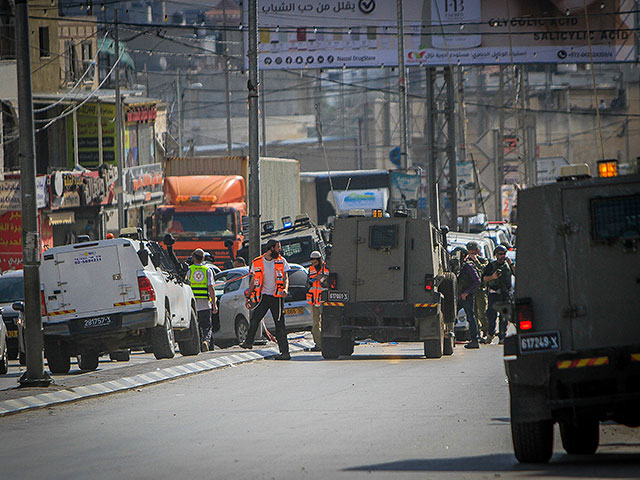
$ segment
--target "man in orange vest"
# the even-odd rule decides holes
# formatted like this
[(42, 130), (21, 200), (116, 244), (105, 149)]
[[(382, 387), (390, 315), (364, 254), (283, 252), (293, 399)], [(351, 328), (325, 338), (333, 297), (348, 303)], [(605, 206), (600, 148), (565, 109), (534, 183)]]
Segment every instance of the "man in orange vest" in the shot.
[(321, 351), (321, 310), (322, 306), (321, 293), (325, 290), (324, 285), (329, 272), (325, 264), (319, 251), (314, 251), (309, 255), (312, 263), (308, 270), (308, 276), (310, 287), (306, 297), (308, 302), (311, 306), (312, 316), (313, 321), (312, 328), (312, 333), (315, 345), (312, 351)]
[(288, 274), (290, 267), (288, 263), (281, 254), (281, 243), (272, 239), (267, 242), (265, 253), (253, 260), (251, 270), (250, 286), (246, 293), (247, 308), (251, 310), (255, 306), (251, 313), (250, 324), (246, 340), (240, 346), (247, 349), (251, 349), (258, 326), (269, 309), (275, 322), (275, 333), (280, 352), (274, 359), (279, 360), (289, 360), (290, 356), (285, 323), (284, 308), (284, 300), (288, 294), (289, 283)]

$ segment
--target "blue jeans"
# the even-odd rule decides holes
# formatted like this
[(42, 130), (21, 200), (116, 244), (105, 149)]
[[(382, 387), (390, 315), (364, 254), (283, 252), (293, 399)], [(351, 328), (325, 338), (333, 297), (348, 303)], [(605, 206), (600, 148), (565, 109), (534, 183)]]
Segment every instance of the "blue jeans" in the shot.
[(473, 295), (471, 294), (466, 297), (465, 300), (460, 299), (460, 304), (464, 310), (469, 324), (469, 333), (471, 341), (478, 341), (478, 327), (477, 318), (475, 317)]

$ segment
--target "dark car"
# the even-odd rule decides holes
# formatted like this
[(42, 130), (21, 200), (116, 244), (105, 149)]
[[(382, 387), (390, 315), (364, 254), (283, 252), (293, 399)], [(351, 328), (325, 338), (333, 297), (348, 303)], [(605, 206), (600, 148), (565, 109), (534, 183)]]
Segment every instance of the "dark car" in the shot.
[(20, 312), (13, 308), (13, 303), (18, 302), (24, 302), (24, 295), (23, 270), (5, 271), (0, 277), (0, 307), (2, 310), (2, 319), (6, 325), (7, 335), (7, 350), (8, 358), (12, 360), (18, 359), (21, 350), (19, 343), (19, 330), (22, 324), (19, 320)]

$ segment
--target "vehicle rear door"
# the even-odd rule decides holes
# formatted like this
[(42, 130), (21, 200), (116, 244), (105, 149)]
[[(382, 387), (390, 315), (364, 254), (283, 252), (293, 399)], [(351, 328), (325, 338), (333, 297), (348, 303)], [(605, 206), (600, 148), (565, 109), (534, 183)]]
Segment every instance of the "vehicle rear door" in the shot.
[[(133, 278), (130, 274), (123, 278), (119, 250), (123, 245), (112, 245), (104, 246), (96, 245), (60, 252), (55, 255), (55, 260), (58, 270), (59, 278), (58, 285), (62, 301), (60, 305), (63, 310), (73, 310), (76, 315), (91, 314), (111, 310), (119, 304), (129, 301), (133, 301), (139, 298), (135, 268), (129, 268), (133, 273)], [(133, 247), (128, 246), (133, 252)]]
[(363, 219), (358, 222), (357, 255), (357, 264), (356, 293), (357, 301), (400, 301), (404, 299), (405, 287), (404, 283), (405, 273), (405, 233), (406, 227), (404, 219), (386, 219)]
[[(640, 288), (638, 284), (639, 256), (633, 245), (637, 242), (640, 229), (640, 183), (625, 182), (620, 184), (612, 183), (607, 191), (600, 187), (563, 189), (563, 201), (568, 277), (569, 306), (563, 315), (571, 317), (572, 322), (573, 349), (577, 350), (626, 345), (640, 342)], [(625, 238), (634, 239), (625, 245)]]

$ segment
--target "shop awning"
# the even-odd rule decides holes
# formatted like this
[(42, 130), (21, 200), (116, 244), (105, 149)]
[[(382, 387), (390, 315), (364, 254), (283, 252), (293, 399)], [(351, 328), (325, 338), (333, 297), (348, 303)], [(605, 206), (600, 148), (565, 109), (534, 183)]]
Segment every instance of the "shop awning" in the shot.
[(49, 214), (49, 217), (51, 225), (58, 225), (73, 224), (75, 221), (75, 212), (71, 211), (62, 211), (58, 212), (53, 212)]

